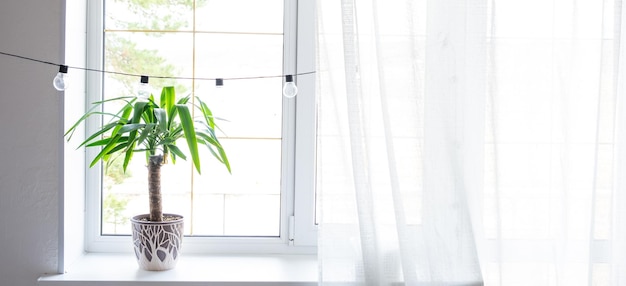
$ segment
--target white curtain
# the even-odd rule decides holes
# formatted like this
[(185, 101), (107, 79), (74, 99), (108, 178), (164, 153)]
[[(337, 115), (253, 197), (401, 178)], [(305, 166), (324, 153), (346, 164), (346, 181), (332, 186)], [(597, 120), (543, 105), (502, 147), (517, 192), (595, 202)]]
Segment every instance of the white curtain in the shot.
[(619, 43), (626, 33), (621, 0), (317, 0), (318, 102), (318, 179), (320, 284), (331, 285), (626, 285), (626, 73), (626, 46)]

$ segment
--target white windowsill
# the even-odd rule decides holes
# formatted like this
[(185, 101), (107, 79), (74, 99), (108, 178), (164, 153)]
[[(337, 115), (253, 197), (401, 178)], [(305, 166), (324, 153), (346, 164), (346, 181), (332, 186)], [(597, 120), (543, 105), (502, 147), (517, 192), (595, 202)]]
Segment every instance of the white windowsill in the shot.
[(132, 254), (99, 254), (86, 254), (72, 265), (65, 274), (46, 275), (39, 279), (39, 285), (53, 286), (60, 285), (79, 285), (120, 286), (143, 285), (147, 282), (153, 282), (151, 285), (244, 285), (317, 285), (318, 272), (316, 255), (185, 255), (181, 257), (176, 268), (168, 271), (155, 272), (140, 270)]

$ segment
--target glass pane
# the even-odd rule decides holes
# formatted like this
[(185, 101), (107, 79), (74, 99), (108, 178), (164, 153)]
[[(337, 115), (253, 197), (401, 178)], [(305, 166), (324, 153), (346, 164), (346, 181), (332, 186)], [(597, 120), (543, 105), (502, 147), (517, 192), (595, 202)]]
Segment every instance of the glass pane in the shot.
[[(250, 236), (279, 236), (280, 208), (280, 199), (281, 139), (222, 139), (221, 141), (228, 155), (232, 168), (232, 174), (229, 174), (225, 167), (214, 160), (207, 150), (203, 150), (202, 175), (194, 175), (194, 219), (193, 226), (195, 235), (227, 235)], [(217, 208), (218, 212), (209, 208)], [(250, 215), (253, 219), (247, 219)]]
[[(197, 93), (214, 109), (218, 116), (227, 120), (219, 123), (226, 136), (233, 137), (261, 137), (280, 138), (282, 115), (282, 77), (239, 80), (228, 80), (228, 78), (267, 76), (282, 75), (282, 36), (254, 35), (221, 35), (205, 34), (196, 36), (196, 77), (211, 78), (225, 78), (223, 88), (216, 89), (214, 81), (198, 81)], [(254, 44), (254, 49), (249, 48)]]
[(196, 37), (196, 58), (197, 62), (196, 71), (196, 77), (224, 78), (235, 77), (253, 77), (258, 76), (281, 75), (283, 60), (282, 54), (283, 40), (282, 36), (272, 35), (244, 35), (222, 34), (198, 34)]
[(203, 4), (197, 8), (196, 19), (196, 29), (199, 31), (238, 32), (243, 33), (277, 33), (282, 34), (283, 30), (283, 1), (235, 0), (214, 0), (210, 1), (198, 1)]
[(105, 30), (136, 30), (165, 31), (188, 30), (192, 29), (193, 19), (193, 1), (187, 0), (147, 1), (143, 1), (133, 0), (129, 1), (113, 0), (105, 0)]
[(219, 118), (216, 123), (226, 137), (242, 138), (281, 138), (282, 108), (281, 79), (275, 77), (274, 79), (252, 80), (225, 82), (223, 88), (215, 88), (213, 83), (199, 83), (196, 94), (209, 105), (215, 116)]
[[(139, 75), (149, 75), (152, 94), (158, 98), (162, 86), (174, 85), (178, 96), (193, 94), (206, 102), (218, 119), (219, 135), (228, 155), (233, 170), (231, 175), (211, 154), (204, 146), (201, 150), (202, 176), (194, 170), (190, 162), (180, 159), (174, 164), (163, 165), (161, 173), (164, 212), (182, 214), (186, 219), (186, 235), (278, 236), (280, 225), (282, 107), (283, 25), (283, 1), (227, 0), (198, 0), (142, 1), (105, 0), (105, 70), (113, 73), (104, 73), (104, 99), (125, 96), (136, 96), (139, 84)], [(144, 153), (136, 153), (125, 173), (122, 168), (122, 159), (111, 158), (102, 179), (102, 234), (130, 234), (129, 218), (138, 214), (148, 213), (148, 191), (146, 162)], [(122, 106), (107, 103), (104, 108), (108, 112), (116, 112)], [(214, 78), (224, 78), (224, 88), (216, 88)], [(185, 142), (181, 141), (177, 146), (186, 154)], [(242, 78), (259, 77), (255, 79), (236, 79)], [(194, 26), (194, 4), (196, 8)]]
[(280, 195), (260, 194), (233, 195), (219, 194), (198, 194), (194, 196), (193, 220), (188, 228), (192, 228), (192, 235), (221, 236), (279, 236), (280, 217)]
[[(105, 165), (105, 173), (103, 177), (103, 221), (102, 234), (130, 234), (130, 227), (127, 221), (134, 215), (149, 213), (148, 186), (148, 175), (144, 153), (136, 153), (125, 172), (122, 168), (123, 158), (116, 158), (107, 168)], [(163, 199), (163, 212), (180, 214), (187, 218), (191, 218), (191, 163), (180, 159), (174, 165), (171, 161), (161, 167), (161, 187)], [(192, 229), (185, 229), (186, 234), (190, 234)]]
[[(193, 49), (192, 45), (193, 39), (191, 35), (183, 33), (170, 33), (166, 34), (119, 32), (113, 32), (105, 34), (105, 69), (110, 72), (164, 77), (193, 77)], [(107, 73), (105, 77), (104, 88), (104, 98), (113, 98), (121, 96), (136, 95), (140, 77), (121, 74)], [(157, 98), (160, 94), (160, 88), (169, 85), (174, 85), (178, 95), (185, 95), (191, 92), (192, 80), (180, 80), (151, 77), (150, 81), (151, 91)]]
[[(104, 75), (104, 98), (109, 99), (124, 96), (136, 96), (139, 77), (116, 73), (156, 75), (161, 76), (192, 77), (192, 35), (171, 33), (167, 34), (118, 32), (110, 32), (105, 35), (105, 69), (112, 72)], [(128, 219), (134, 215), (148, 213), (148, 194), (146, 162), (144, 153), (136, 153), (125, 172), (123, 171), (121, 158), (116, 159), (105, 165), (103, 179), (102, 234), (130, 234)], [(189, 163), (182, 161), (175, 166), (165, 165), (162, 170), (162, 187), (164, 199), (164, 210), (181, 214), (188, 217), (190, 213), (191, 171)], [(161, 86), (174, 85), (179, 97), (190, 93), (192, 89), (192, 80), (183, 80), (150, 78), (151, 93), (158, 98)], [(121, 103), (106, 103), (104, 107), (106, 112), (116, 112), (122, 107)], [(163, 43), (177, 43), (177, 45), (163, 45)], [(104, 118), (105, 123), (111, 118)]]
[(225, 221), (224, 234), (231, 236), (248, 236), (252, 235), (259, 236), (278, 236), (279, 232), (280, 200), (280, 195), (227, 195), (225, 201)]
[(206, 148), (200, 149), (202, 169), (202, 175), (194, 175), (194, 193), (237, 194), (280, 194), (281, 145), (281, 140), (277, 139), (220, 139), (228, 155), (232, 171), (230, 175), (226, 168), (214, 159)]

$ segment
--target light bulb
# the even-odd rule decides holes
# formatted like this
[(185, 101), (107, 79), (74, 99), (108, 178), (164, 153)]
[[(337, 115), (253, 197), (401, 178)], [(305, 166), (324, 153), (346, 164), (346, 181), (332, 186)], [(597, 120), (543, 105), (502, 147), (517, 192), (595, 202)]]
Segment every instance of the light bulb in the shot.
[(59, 91), (64, 91), (68, 86), (68, 73), (67, 75), (68, 66), (62, 65), (60, 65), (59, 71), (56, 75), (53, 80), (53, 87)]
[(294, 82), (293, 81), (293, 76), (291, 75), (287, 75), (285, 84), (283, 88), (283, 95), (287, 98), (294, 98), (296, 95), (298, 91), (298, 89)]
[(150, 96), (149, 86), (148, 83), (149, 79), (148, 76), (141, 76), (140, 83), (138, 89), (138, 93), (137, 95), (138, 99), (143, 100), (148, 100)]

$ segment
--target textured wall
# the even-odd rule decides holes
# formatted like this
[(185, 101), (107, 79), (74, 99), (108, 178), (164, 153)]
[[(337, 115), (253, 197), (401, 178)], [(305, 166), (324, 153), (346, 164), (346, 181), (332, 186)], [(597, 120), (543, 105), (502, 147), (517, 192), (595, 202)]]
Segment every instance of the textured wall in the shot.
[[(58, 229), (58, 201), (60, 171), (59, 164), (61, 146), (60, 93), (53, 89), (51, 81), (59, 68), (7, 57), (0, 54), (0, 286), (12, 286), (35, 285), (38, 277), (44, 272), (55, 272), (57, 267)], [(62, 0), (1, 0), (0, 5), (0, 51), (19, 54), (59, 62), (62, 54), (63, 26)]]

